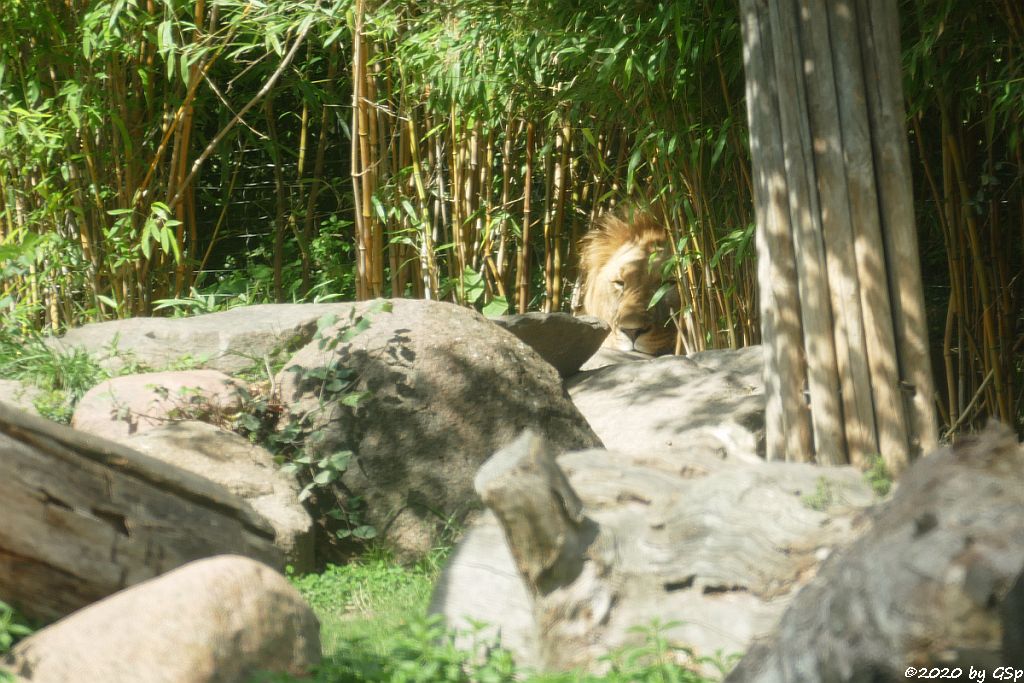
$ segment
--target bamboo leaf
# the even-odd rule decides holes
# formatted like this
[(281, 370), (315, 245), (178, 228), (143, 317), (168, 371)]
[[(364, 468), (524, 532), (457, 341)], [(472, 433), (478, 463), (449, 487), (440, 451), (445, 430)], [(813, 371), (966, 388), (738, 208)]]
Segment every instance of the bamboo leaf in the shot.
[(482, 313), (488, 318), (501, 316), (507, 314), (509, 311), (509, 303), (505, 297), (496, 296), (483, 307)]

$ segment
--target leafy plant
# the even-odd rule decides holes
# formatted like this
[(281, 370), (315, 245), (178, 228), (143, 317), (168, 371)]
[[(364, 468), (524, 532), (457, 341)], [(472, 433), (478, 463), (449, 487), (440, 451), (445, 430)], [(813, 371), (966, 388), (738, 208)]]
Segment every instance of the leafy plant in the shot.
[(30, 635), (33, 631), (27, 620), (5, 602), (0, 601), (0, 655), (7, 653), (18, 641)]
[[(363, 543), (376, 537), (377, 530), (365, 522), (366, 501), (346, 489), (340, 480), (354, 456), (350, 449), (315, 455), (310, 446), (323, 441), (323, 429), (312, 429), (312, 414), (294, 415), (282, 403), (279, 396), (271, 392), (258, 393), (243, 389), (242, 396), (244, 406), (235, 420), (235, 431), (264, 446), (275, 455), (283, 471), (296, 475), (302, 485), (299, 500), (315, 508), (330, 521), (323, 521), (337, 540)], [(295, 373), (300, 383), (311, 383), (317, 395), (317, 413), (326, 410), (356, 410), (368, 396), (368, 392), (355, 390), (357, 378), (355, 371), (342, 363), (335, 352), (340, 344), (349, 342), (370, 327), (372, 315), (392, 311), (391, 302), (382, 301), (366, 307), (360, 316), (353, 306), (346, 324), (334, 331), (339, 321), (338, 315), (329, 314), (319, 318), (313, 340), (328, 359), (324, 364), (312, 367), (290, 366), (284, 371)]]
[(810, 509), (821, 512), (826, 510), (837, 502), (837, 495), (832, 484), (824, 477), (819, 477), (816, 481), (816, 487), (814, 492), (803, 496), (800, 501)]
[(893, 478), (886, 465), (883, 457), (880, 454), (875, 456), (872, 460), (870, 468), (864, 474), (865, 480), (877, 496), (882, 497), (886, 496), (891, 491), (893, 483)]
[(193, 286), (188, 297), (161, 299), (154, 301), (153, 312), (169, 309), (173, 311), (175, 317), (181, 317), (207, 313), (211, 313), (224, 310), (244, 304), (245, 302), (236, 298), (232, 299), (225, 295), (220, 295), (213, 293), (202, 294)]
[(58, 350), (48, 345), (42, 336), (31, 331), (16, 331), (0, 328), (0, 377), (19, 380), (44, 391), (34, 402), (36, 409), (44, 416), (59, 422), (69, 422), (75, 403), (93, 386), (110, 375), (83, 349), (75, 348), (68, 351)]

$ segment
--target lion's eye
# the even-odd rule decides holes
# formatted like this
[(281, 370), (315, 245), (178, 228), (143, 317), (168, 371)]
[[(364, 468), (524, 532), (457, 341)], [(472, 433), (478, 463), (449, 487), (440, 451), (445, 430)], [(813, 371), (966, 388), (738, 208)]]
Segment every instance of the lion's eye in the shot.
[(612, 280), (612, 284), (616, 291), (620, 293), (624, 291), (625, 282), (622, 279)]

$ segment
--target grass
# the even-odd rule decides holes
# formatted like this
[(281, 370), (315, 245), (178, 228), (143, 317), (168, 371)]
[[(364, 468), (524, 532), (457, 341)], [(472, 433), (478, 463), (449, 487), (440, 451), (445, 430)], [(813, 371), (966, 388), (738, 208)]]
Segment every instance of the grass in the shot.
[[(455, 634), (445, 628), (439, 617), (426, 615), (430, 596), (446, 552), (440, 551), (413, 567), (398, 566), (386, 553), (372, 551), (357, 562), (342, 566), (329, 566), (323, 573), (291, 578), (293, 583), (320, 618), (324, 659), (311, 680), (317, 683), (339, 683), (349, 681), (430, 682), (501, 683), (507, 681), (526, 681), (530, 683), (702, 683), (707, 680), (675, 664), (677, 656), (686, 652), (670, 644), (663, 632), (673, 624), (653, 624), (635, 629), (643, 644), (611, 653), (606, 659), (610, 671), (602, 676), (573, 673), (539, 675), (517, 668), (511, 654), (492, 643), (481, 643), (472, 653), (455, 647)], [(270, 675), (257, 679), (263, 683), (283, 683), (301, 680), (279, 675)]]
[[(0, 379), (12, 379), (40, 390), (40, 394), (32, 402), (40, 415), (56, 422), (69, 423), (77, 403), (89, 389), (112, 376), (87, 350), (78, 347), (63, 351), (49, 346), (42, 335), (32, 332), (6, 330), (0, 327)], [(204, 360), (187, 354), (162, 367), (152, 368), (134, 358), (132, 354), (119, 352), (115, 343), (105, 350), (109, 356), (119, 355), (128, 361), (115, 375), (124, 375), (163, 370), (188, 370), (201, 366)]]
[(362, 652), (371, 657), (387, 655), (384, 645), (392, 634), (411, 619), (425, 617), (436, 573), (434, 565), (424, 562), (409, 568), (396, 564), (386, 553), (373, 551), (355, 563), (342, 566), (329, 565), (322, 574), (313, 574), (292, 579), (294, 584), (316, 613), (321, 623), (321, 638), (324, 651), (328, 657), (341, 652)]
[(801, 502), (807, 507), (816, 511), (823, 512), (833, 505), (837, 502), (837, 495), (831, 482), (826, 478), (822, 476), (816, 480), (816, 488), (814, 492), (801, 497)]
[(872, 461), (871, 466), (864, 474), (865, 480), (878, 497), (885, 497), (892, 490), (893, 482), (893, 478), (886, 465), (883, 457), (880, 454), (875, 456)]
[(75, 403), (93, 386), (109, 376), (88, 353), (81, 349), (62, 352), (49, 347), (41, 335), (17, 333), (0, 328), (0, 378), (17, 380), (40, 389), (44, 392), (33, 402), (41, 415), (55, 421), (66, 423), (70, 421)]

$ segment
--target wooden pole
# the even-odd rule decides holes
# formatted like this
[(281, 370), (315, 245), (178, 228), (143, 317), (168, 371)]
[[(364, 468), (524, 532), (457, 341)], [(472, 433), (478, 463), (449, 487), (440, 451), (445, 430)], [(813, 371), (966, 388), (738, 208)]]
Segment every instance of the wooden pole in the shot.
[[(882, 453), (891, 472), (904, 470), (908, 463), (909, 449), (902, 399), (899, 393), (892, 316), (878, 205), (878, 181), (873, 164), (872, 133), (867, 114), (863, 55), (870, 51), (858, 42), (857, 28), (861, 20), (852, 1), (838, 3), (821, 3), (826, 6), (839, 116), (853, 241), (852, 255), (855, 259), (864, 341), (870, 379), (869, 385), (874, 407), (876, 441), (865, 453), (851, 447), (851, 457), (855, 464), (866, 464), (870, 455)], [(906, 200), (912, 203), (912, 194)]]
[(909, 153), (905, 130), (902, 84), (899, 70), (891, 67), (900, 61), (899, 26), (896, 2), (868, 2), (858, 0), (861, 37), (867, 70), (866, 89), (870, 127), (876, 133), (872, 140), (892, 307), (896, 348), (901, 381), (909, 388), (909, 414), (912, 456), (930, 452), (938, 447), (934, 384), (931, 369), (917, 237), (912, 202), (907, 200), (912, 195)]
[[(879, 452), (893, 474), (903, 470), (924, 444), (935, 445), (935, 414), (913, 220), (908, 157), (899, 84), (898, 19), (894, 0), (741, 0), (755, 202), (757, 211), (762, 330), (766, 364), (768, 458), (838, 463), (850, 461), (866, 467)], [(806, 421), (805, 381), (815, 448), (803, 434)]]
[[(779, 99), (784, 164), (790, 190), (788, 202), (798, 278), (798, 286), (807, 360), (808, 390), (811, 403), (816, 408), (810, 413), (819, 463), (842, 464), (846, 462), (846, 448), (840, 403), (840, 378), (833, 330), (837, 322), (833, 317), (833, 310), (857, 314), (857, 309), (842, 305), (845, 301), (821, 295), (830, 290), (829, 277), (837, 274), (826, 260), (826, 242), (823, 238), (824, 218), (841, 215), (840, 208), (829, 205), (834, 194), (828, 191), (836, 175), (841, 179), (841, 158), (836, 159), (834, 154), (814, 154), (823, 144), (838, 139), (838, 130), (826, 132), (828, 137), (811, 140), (811, 127), (816, 113), (814, 104), (830, 102), (813, 88), (814, 83), (804, 83), (799, 56), (801, 49), (795, 6), (772, 4), (770, 17), (773, 39), (774, 65), (779, 91), (790, 95)], [(862, 407), (864, 422), (871, 425), (871, 404), (869, 399)], [(845, 407), (847, 416), (856, 414), (857, 402)], [(842, 264), (833, 252), (831, 264)], [(832, 164), (823, 168), (817, 164), (823, 161)], [(817, 183), (823, 184), (820, 198)], [(831, 144), (833, 150), (838, 151), (838, 144)], [(836, 173), (836, 160), (840, 166)], [(793, 201), (794, 197), (806, 199)]]
[(803, 337), (800, 302), (797, 289), (796, 263), (788, 207), (788, 189), (783, 152), (777, 86), (771, 57), (773, 49), (766, 4), (761, 0), (741, 0), (752, 167), (754, 171), (754, 198), (758, 224), (756, 239), (759, 263), (760, 303), (765, 364), (766, 408), (766, 457), (770, 460), (784, 460), (813, 452), (809, 421), (803, 398), (806, 369), (802, 356)]

